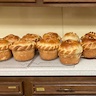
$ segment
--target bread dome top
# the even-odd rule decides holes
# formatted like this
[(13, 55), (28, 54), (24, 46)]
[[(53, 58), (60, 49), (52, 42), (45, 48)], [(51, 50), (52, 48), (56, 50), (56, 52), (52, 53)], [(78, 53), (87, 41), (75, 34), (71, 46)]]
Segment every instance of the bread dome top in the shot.
[(71, 40), (80, 41), (79, 37), (76, 33), (70, 32), (66, 33), (62, 38), (62, 41)]
[(20, 37), (16, 35), (10, 34), (6, 36), (2, 39), (9, 41), (8, 42), (12, 43), (20, 39)]
[(22, 37), (22, 39), (31, 41), (35, 41), (36, 42), (40, 40), (41, 38), (42, 37), (36, 34), (31, 34), (29, 33), (25, 35)]
[(59, 47), (58, 52), (59, 50), (59, 54), (65, 55), (76, 54), (82, 53), (83, 49), (81, 45), (78, 41), (70, 40), (65, 40), (67, 41), (63, 41)]
[(96, 39), (96, 33), (94, 32), (90, 32), (88, 33), (87, 33), (83, 36), (81, 38), (82, 42), (84, 39)]
[(43, 36), (43, 39), (50, 38), (61, 40), (61, 38), (57, 33), (53, 32), (47, 32), (49, 33), (45, 33)]

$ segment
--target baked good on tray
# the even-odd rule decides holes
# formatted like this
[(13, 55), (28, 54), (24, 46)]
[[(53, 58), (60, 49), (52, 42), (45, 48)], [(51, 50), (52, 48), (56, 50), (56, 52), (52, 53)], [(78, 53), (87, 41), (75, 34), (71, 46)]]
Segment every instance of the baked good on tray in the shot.
[(0, 39), (0, 61), (7, 60), (11, 58), (12, 56), (12, 54), (10, 50), (9, 49), (9, 42), (3, 39)]
[(11, 51), (12, 50), (13, 55), (15, 59), (15, 60), (20, 61), (25, 61), (29, 60), (33, 58), (35, 54), (35, 42), (34, 41), (32, 42), (33, 41), (21, 40), (21, 39), (13, 43), (10, 47)]
[(10, 34), (6, 36), (2, 39), (9, 41), (8, 42), (12, 43), (20, 39), (20, 37), (16, 35), (12, 34)]
[(60, 44), (60, 40), (61, 38), (57, 33), (53, 32), (48, 32), (44, 34), (42, 38), (38, 43), (37, 41), (37, 48), (39, 52), (40, 56), (43, 60), (52, 60), (57, 58), (58, 56), (58, 48)]
[(69, 65), (74, 65), (79, 63), (80, 59), (83, 49), (81, 45), (78, 41), (70, 40), (65, 40), (67, 41), (63, 41), (59, 47), (58, 52), (59, 58), (62, 64)]
[(80, 41), (80, 40), (79, 36), (75, 33), (71, 32), (69, 32), (63, 35), (65, 36), (62, 37), (62, 41), (69, 40), (71, 40)]
[(60, 44), (60, 41), (58, 39), (48, 38), (50, 37), (43, 39), (41, 39), (38, 43), (37, 41), (37, 46), (40, 56), (43, 60), (52, 60), (57, 58), (58, 56), (58, 48)]
[(31, 34), (29, 33), (25, 35), (21, 38), (25, 40), (33, 41), (37, 42), (40, 41), (41, 38), (42, 37), (36, 34)]
[(81, 40), (83, 42), (81, 42), (83, 49), (83, 55), (82, 53), (83, 57), (88, 58), (96, 58), (96, 33), (94, 32), (88, 32), (90, 33), (86, 33), (83, 37), (82, 35)]

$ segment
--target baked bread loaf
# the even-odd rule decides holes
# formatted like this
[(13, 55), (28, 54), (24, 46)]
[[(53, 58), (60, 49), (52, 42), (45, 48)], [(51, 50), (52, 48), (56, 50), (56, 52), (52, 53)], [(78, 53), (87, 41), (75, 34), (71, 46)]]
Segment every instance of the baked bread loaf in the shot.
[(13, 43), (10, 47), (10, 48), (12, 51), (14, 58), (18, 61), (25, 61), (29, 60), (33, 58), (35, 54), (35, 50), (34, 52), (35, 48), (35, 42), (23, 40), (22, 41), (21, 39)]
[(83, 49), (81, 45), (78, 41), (70, 40), (65, 40), (67, 41), (63, 41), (59, 47), (58, 52), (59, 57), (62, 64), (71, 65), (73, 65), (79, 63), (79, 62)]
[(62, 41), (71, 40), (80, 41), (80, 40), (79, 36), (75, 33), (71, 32), (69, 32), (63, 35), (65, 36), (62, 37)]
[(43, 36), (43, 39), (45, 39), (49, 38), (61, 40), (61, 38), (57, 33), (53, 32), (47, 32), (49, 33), (45, 33)]
[(6, 40), (10, 43), (12, 43), (20, 39), (20, 37), (16, 35), (10, 34), (6, 36), (2, 39)]
[(88, 58), (96, 58), (96, 33), (94, 32), (90, 32), (81, 37), (81, 41), (83, 42), (81, 42), (83, 49), (83, 55), (82, 53), (83, 57)]
[(1, 39), (0, 40), (0, 61), (7, 60), (11, 58), (12, 56), (12, 54), (10, 50), (9, 49), (9, 42), (5, 40)]
[(45, 39), (41, 39), (38, 43), (37, 41), (37, 47), (39, 51), (40, 57), (45, 60), (52, 60), (57, 58), (58, 56), (58, 48), (60, 44), (60, 41), (58, 39), (46, 38)]
[(24, 40), (35, 41), (36, 42), (40, 41), (41, 38), (42, 37), (36, 34), (29, 34), (29, 33), (25, 35), (21, 38)]

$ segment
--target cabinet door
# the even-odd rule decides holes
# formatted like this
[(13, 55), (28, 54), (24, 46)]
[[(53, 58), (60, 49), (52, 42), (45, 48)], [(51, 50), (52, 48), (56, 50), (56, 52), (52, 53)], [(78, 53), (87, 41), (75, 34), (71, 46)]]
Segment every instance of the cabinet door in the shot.
[(33, 89), (32, 90), (34, 95), (38, 95), (36, 94), (41, 95), (46, 94), (47, 95), (51, 95), (49, 94), (53, 95), (51, 94), (56, 95), (54, 94), (58, 95), (56, 94), (60, 95), (61, 93), (61, 95), (65, 94), (70, 95), (76, 95), (76, 96), (80, 94), (85, 95), (89, 94), (87, 95), (91, 94), (90, 95), (96, 94), (96, 83), (89, 83), (91, 82), (87, 83), (78, 83), (80, 82), (76, 83), (42, 83), (38, 82), (40, 83), (33, 84)]
[(61, 2), (59, 3), (68, 2), (96, 2), (96, 0), (42, 0), (45, 2), (52, 2), (55, 3), (53, 2), (58, 3)]
[(36, 0), (0, 0), (0, 2), (36, 2)]
[(23, 93), (22, 82), (0, 82), (0, 96), (4, 95), (5, 96), (23, 96)]

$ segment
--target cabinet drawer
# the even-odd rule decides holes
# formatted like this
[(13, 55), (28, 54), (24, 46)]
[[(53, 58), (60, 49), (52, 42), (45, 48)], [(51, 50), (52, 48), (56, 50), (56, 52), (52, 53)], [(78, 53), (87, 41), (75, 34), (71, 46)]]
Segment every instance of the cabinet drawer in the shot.
[(59, 3), (68, 2), (96, 2), (96, 0), (42, 0), (45, 2), (54, 2), (52, 3), (56, 2), (55, 3), (61, 2)]
[(6, 2), (4, 3), (11, 2), (36, 2), (36, 0), (0, 0), (0, 2)]
[(1, 96), (1, 94), (6, 94), (4, 95), (8, 94), (6, 95), (10, 94), (11, 96), (11, 94), (16, 95), (21, 95), (19, 96), (23, 95), (22, 82), (0, 82), (0, 95)]
[(34, 95), (37, 94), (35, 95), (39, 94), (43, 95), (41, 94), (59, 94), (57, 95), (62, 94), (68, 94), (71, 95), (69, 94), (73, 95), (76, 94), (74, 95), (78, 94), (76, 95), (80, 94), (84, 95), (82, 94), (89, 94), (93, 95), (91, 94), (96, 94), (96, 83), (91, 84), (93, 83), (35, 83), (37, 84), (33, 84), (33, 88), (32, 91)]

